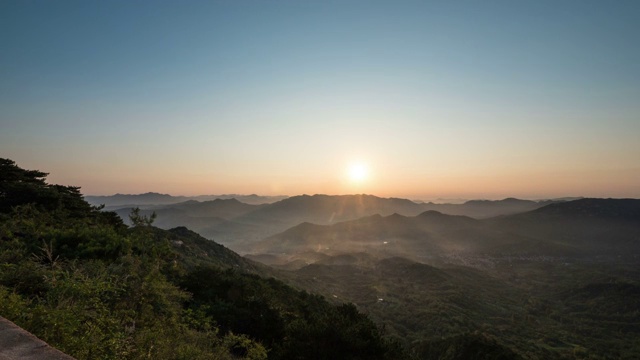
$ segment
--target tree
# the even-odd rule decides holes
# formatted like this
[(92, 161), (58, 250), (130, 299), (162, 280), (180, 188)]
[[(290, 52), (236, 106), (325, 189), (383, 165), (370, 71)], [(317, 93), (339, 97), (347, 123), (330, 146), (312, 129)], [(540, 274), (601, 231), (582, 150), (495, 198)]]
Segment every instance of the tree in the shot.
[(149, 216), (144, 215), (140, 214), (140, 209), (137, 207), (131, 210), (129, 217), (130, 221), (133, 227), (151, 226), (155, 220), (158, 215), (154, 212)]
[(9, 213), (15, 208), (22, 205), (33, 204), (39, 211), (56, 212), (58, 216), (63, 216), (77, 218), (98, 218), (118, 226), (118, 221), (113, 221), (112, 215), (105, 215), (99, 211), (101, 207), (93, 207), (84, 200), (79, 187), (49, 184), (44, 180), (48, 174), (37, 170), (26, 170), (19, 167), (12, 160), (0, 158), (0, 213)]
[(17, 166), (13, 160), (0, 158), (0, 213), (9, 213), (13, 207), (24, 204), (31, 203), (39, 203), (43, 202), (43, 198), (51, 198), (51, 190), (43, 179), (49, 174), (35, 170), (24, 170)]

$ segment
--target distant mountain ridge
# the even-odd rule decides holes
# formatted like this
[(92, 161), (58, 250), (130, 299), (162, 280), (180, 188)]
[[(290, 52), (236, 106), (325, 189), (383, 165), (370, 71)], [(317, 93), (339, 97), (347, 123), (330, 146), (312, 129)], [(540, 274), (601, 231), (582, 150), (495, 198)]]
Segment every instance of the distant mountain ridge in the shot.
[(123, 206), (137, 206), (166, 205), (189, 201), (209, 201), (217, 199), (236, 199), (244, 203), (251, 204), (262, 204), (275, 202), (289, 197), (284, 195), (276, 196), (262, 196), (254, 194), (246, 195), (234, 194), (212, 195), (184, 196), (176, 196), (152, 192), (140, 194), (117, 194), (106, 196), (94, 196), (90, 195), (84, 196), (85, 200), (92, 205), (105, 205), (106, 207)]
[(470, 200), (460, 204), (442, 204), (426, 203), (424, 209), (427, 210), (432, 210), (451, 215), (462, 215), (480, 219), (493, 217), (501, 215), (508, 215), (533, 210), (555, 202), (561, 202), (564, 200), (544, 200), (540, 201), (526, 200), (514, 198), (507, 198), (500, 200)]
[(450, 253), (463, 254), (524, 255), (571, 256), (636, 253), (640, 251), (640, 200), (630, 199), (582, 199), (563, 203), (553, 203), (541, 208), (527, 212), (488, 219), (474, 219), (470, 217), (444, 214), (431, 210), (412, 217), (403, 216), (396, 213), (388, 216), (374, 215), (330, 225), (321, 225), (305, 222), (256, 243), (251, 248), (252, 254), (283, 254), (292, 259), (301, 259), (296, 254), (307, 256), (314, 251), (334, 256), (342, 253), (367, 252), (384, 256), (402, 256), (418, 260)]
[(560, 203), (554, 203), (531, 212), (533, 216), (549, 217), (596, 218), (616, 219), (623, 220), (640, 221), (640, 201), (637, 199), (616, 199), (610, 198), (606, 199), (594, 198), (586, 198), (582, 199)]
[(401, 256), (414, 259), (425, 258), (452, 252), (469, 253), (488, 250), (497, 251), (501, 248), (516, 243), (522, 243), (530, 240), (521, 236), (505, 235), (493, 228), (487, 226), (480, 220), (464, 216), (448, 215), (431, 210), (409, 217), (395, 213), (387, 216), (375, 215), (329, 225), (319, 225), (308, 223), (303, 223), (256, 243), (252, 248), (252, 253), (263, 253), (276, 254), (283, 253), (292, 254), (316, 251), (331, 255), (356, 252), (369, 252), (383, 257), (394, 256)]
[(405, 216), (414, 216), (428, 210), (433, 210), (453, 215), (460, 215), (478, 217), (487, 217), (511, 214), (532, 210), (548, 204), (525, 200), (504, 200), (465, 204), (445, 204), (417, 203), (407, 199), (395, 198), (383, 198), (371, 195), (362, 194), (358, 195), (326, 195), (316, 194), (295, 196), (267, 205), (214, 227), (202, 233), (203, 236), (213, 238), (241, 252), (245, 251), (250, 244), (283, 231), (304, 222), (322, 225), (327, 225), (374, 215), (388, 216), (394, 213)]
[[(637, 359), (640, 349), (637, 344), (640, 305), (636, 299), (640, 289), (638, 266), (640, 255), (640, 199), (582, 199), (567, 202), (553, 203), (530, 211), (487, 219), (447, 215), (431, 210), (412, 216), (393, 214), (385, 216), (375, 215), (328, 225), (302, 223), (255, 244), (256, 253), (247, 257), (280, 267), (290, 282), (311, 289), (337, 301), (352, 301), (374, 318), (383, 321), (387, 329), (411, 343), (416, 354), (425, 359), (516, 359), (520, 358), (563, 359), (578, 354), (615, 358)], [(426, 339), (414, 338), (416, 333), (424, 334)], [(608, 335), (616, 329), (625, 329), (612, 336)], [(575, 329), (589, 329), (589, 333)]]
[[(474, 200), (461, 204), (447, 204), (417, 203), (407, 199), (395, 198), (383, 198), (367, 194), (351, 195), (329, 195), (315, 194), (289, 197), (269, 204), (245, 204), (239, 199), (219, 199), (201, 202), (189, 200), (178, 203), (142, 207), (147, 215), (154, 211), (159, 215), (155, 225), (162, 228), (170, 228), (178, 226), (186, 226), (207, 238), (214, 239), (240, 252), (246, 252), (253, 243), (305, 222), (321, 225), (328, 225), (374, 215), (387, 216), (394, 214), (405, 216), (415, 216), (426, 211), (436, 211), (452, 215), (470, 216), (476, 218), (486, 218), (501, 215), (506, 215), (529, 211), (547, 205), (549, 201), (540, 202), (510, 198), (496, 201), (484, 200)], [(133, 205), (112, 208), (126, 221)], [(140, 195), (142, 200), (154, 199), (158, 194), (149, 193)], [(159, 199), (167, 199), (165, 195), (159, 194)]]

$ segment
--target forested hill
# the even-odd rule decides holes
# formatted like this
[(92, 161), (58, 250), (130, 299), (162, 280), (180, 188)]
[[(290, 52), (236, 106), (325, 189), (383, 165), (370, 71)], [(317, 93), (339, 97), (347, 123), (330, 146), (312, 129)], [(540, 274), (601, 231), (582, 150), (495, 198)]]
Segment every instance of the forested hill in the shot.
[(84, 201), (78, 188), (49, 184), (45, 180), (47, 173), (22, 169), (9, 159), (0, 159), (0, 315), (14, 322), (65, 353), (80, 359), (401, 359), (408, 357), (397, 343), (387, 340), (371, 320), (350, 304), (335, 306), (319, 296), (296, 290), (275, 279), (265, 279), (251, 273), (260, 271), (259, 266), (240, 257), (222, 246), (206, 240), (185, 228), (162, 230), (152, 227), (153, 218), (132, 212), (133, 227), (127, 227), (115, 213), (101, 211)]

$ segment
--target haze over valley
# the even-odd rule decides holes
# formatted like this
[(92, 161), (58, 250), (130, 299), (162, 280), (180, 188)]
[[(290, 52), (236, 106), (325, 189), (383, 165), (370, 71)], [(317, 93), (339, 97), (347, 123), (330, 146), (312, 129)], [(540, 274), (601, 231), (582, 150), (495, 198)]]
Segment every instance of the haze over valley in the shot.
[[(184, 225), (254, 261), (274, 267), (266, 273), (299, 287), (322, 294), (335, 303), (352, 302), (386, 328), (390, 335), (417, 353), (438, 357), (439, 351), (460, 347), (460, 341), (487, 341), (485, 336), (496, 340), (499, 347), (513, 351), (512, 358), (562, 358), (575, 355), (623, 358), (638, 351), (635, 345), (640, 273), (637, 266), (640, 260), (640, 199), (567, 198), (539, 201), (510, 198), (494, 201), (470, 201), (460, 204), (421, 203), (399, 198), (382, 198), (371, 195), (301, 195), (259, 205), (250, 205), (232, 198), (143, 207), (142, 214), (157, 214), (156, 225), (167, 229)], [(114, 210), (127, 222), (132, 207)], [(615, 339), (606, 335), (613, 327), (622, 331)], [(574, 332), (576, 326), (589, 333)], [(476, 339), (473, 334), (479, 331), (484, 335)], [(423, 342), (426, 337), (437, 344)]]

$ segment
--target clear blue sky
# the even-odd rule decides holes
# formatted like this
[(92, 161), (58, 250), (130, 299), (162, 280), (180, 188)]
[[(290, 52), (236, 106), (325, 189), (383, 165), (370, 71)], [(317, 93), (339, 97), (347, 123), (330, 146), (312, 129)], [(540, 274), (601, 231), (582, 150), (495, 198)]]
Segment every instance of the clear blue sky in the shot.
[[(640, 1), (234, 1), (1, 1), (0, 5), (0, 156), (14, 159), (21, 166), (50, 172), (52, 182), (81, 186), (87, 194), (133, 193), (155, 191), (177, 194), (249, 193), (276, 194), (367, 192), (384, 196), (493, 198), (498, 197), (597, 196), (640, 197)], [(348, 179), (346, 167), (354, 163), (364, 164), (370, 174), (363, 180)]]

